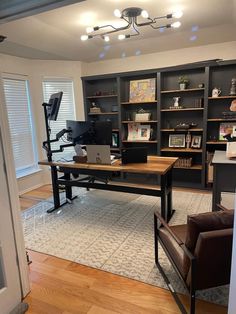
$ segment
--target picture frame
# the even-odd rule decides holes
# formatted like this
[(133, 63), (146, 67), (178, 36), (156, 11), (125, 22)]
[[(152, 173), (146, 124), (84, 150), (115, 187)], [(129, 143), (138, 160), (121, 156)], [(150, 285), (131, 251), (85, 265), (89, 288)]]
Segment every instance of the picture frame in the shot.
[(169, 137), (169, 147), (184, 148), (186, 144), (186, 139), (185, 134), (170, 134)]
[(219, 140), (222, 141), (227, 141), (227, 139), (223, 137), (228, 134), (231, 135), (234, 131), (236, 127), (236, 122), (229, 122), (225, 123), (220, 123), (219, 130)]
[(151, 132), (151, 127), (150, 125), (142, 124), (134, 122), (132, 122), (128, 124), (128, 135), (127, 140), (130, 141), (148, 141), (150, 140)]
[(150, 140), (151, 130), (150, 125), (141, 125), (139, 126), (138, 135), (138, 140), (143, 141), (141, 140), (145, 141), (149, 141)]
[(130, 81), (129, 100), (131, 102), (142, 102), (155, 101), (156, 80), (155, 78), (152, 78), (148, 79), (136, 80)]
[(201, 143), (202, 137), (199, 135), (193, 135), (192, 138), (191, 144), (191, 148), (199, 148), (201, 147)]
[(112, 131), (112, 143), (111, 147), (114, 148), (118, 148), (119, 146), (119, 132), (116, 131)]

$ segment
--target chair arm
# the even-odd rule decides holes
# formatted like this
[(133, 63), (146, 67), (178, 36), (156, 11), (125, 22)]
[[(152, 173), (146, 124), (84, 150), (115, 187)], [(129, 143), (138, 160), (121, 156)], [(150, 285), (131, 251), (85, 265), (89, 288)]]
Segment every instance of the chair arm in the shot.
[(178, 244), (180, 247), (183, 243), (184, 244), (177, 236), (170, 228), (168, 224), (166, 222), (158, 212), (155, 212), (154, 214), (160, 222), (166, 229), (171, 235)]
[(216, 207), (220, 210), (224, 211), (233, 210), (231, 209), (227, 208), (220, 204), (216, 204)]

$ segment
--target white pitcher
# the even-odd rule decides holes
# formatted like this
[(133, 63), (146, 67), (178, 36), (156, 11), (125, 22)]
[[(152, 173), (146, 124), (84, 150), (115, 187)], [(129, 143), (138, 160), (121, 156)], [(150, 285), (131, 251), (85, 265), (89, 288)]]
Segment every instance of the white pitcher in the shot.
[(215, 87), (212, 91), (212, 97), (217, 97), (221, 94), (221, 90), (220, 89)]

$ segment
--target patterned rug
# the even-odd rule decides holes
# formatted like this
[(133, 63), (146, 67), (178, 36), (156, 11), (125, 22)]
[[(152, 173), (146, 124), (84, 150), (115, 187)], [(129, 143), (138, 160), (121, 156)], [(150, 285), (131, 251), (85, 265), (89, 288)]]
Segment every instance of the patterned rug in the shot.
[[(42, 202), (22, 213), (22, 217), (26, 246), (29, 249), (59, 257), (92, 267), (137, 280), (160, 287), (167, 288), (163, 279), (155, 265), (154, 255), (153, 216), (154, 210), (160, 210), (160, 199), (156, 197), (94, 190), (87, 191), (84, 189), (74, 188), (78, 198), (74, 200), (72, 204), (67, 204), (51, 214), (47, 214), (46, 210), (52, 206), (52, 201)], [(211, 194), (205, 194), (173, 191), (173, 206), (176, 211), (171, 220), (171, 224), (180, 224), (185, 223), (187, 214), (211, 211)], [(211, 289), (205, 290), (198, 293), (198, 297), (217, 304), (227, 305), (228, 295), (228, 285)], [(185, 289), (169, 263), (164, 253), (160, 247), (160, 261), (175, 289), (181, 293), (186, 293)]]

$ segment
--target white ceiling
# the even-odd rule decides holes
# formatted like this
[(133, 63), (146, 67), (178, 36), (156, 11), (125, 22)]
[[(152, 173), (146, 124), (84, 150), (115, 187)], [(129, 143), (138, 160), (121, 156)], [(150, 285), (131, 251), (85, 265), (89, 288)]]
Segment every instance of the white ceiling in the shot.
[[(0, 53), (35, 59), (74, 60), (89, 62), (137, 55), (189, 47), (236, 40), (236, 0), (114, 0), (88, 0), (83, 2), (10, 22), (0, 25), (0, 34), (8, 37), (5, 41), (0, 44)], [(114, 17), (113, 12), (116, 7), (121, 10), (133, 6), (148, 10), (150, 17), (162, 16), (180, 9), (184, 14), (181, 20), (182, 26), (178, 29), (166, 29), (163, 33), (148, 26), (138, 28), (141, 35), (120, 42), (117, 38), (117, 33), (112, 35), (110, 43), (105, 43), (101, 38), (95, 38), (84, 42), (80, 41), (80, 36), (86, 33), (85, 27), (119, 23), (121, 19)], [(161, 25), (168, 24), (170, 20), (163, 19)]]

